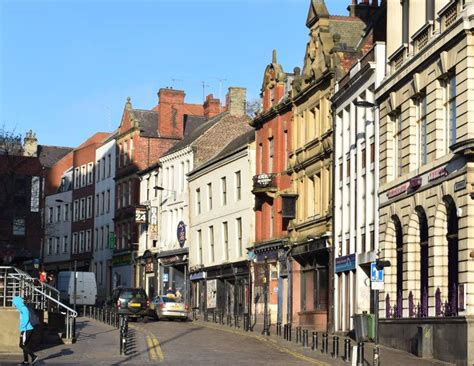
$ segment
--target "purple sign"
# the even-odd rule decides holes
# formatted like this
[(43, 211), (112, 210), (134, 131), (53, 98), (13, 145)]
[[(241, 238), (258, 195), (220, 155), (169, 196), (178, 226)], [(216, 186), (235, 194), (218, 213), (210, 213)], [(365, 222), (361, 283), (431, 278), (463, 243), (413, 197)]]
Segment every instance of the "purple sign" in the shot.
[(177, 230), (177, 237), (180, 247), (183, 247), (185, 243), (186, 239), (186, 227), (183, 221), (181, 221), (178, 223)]

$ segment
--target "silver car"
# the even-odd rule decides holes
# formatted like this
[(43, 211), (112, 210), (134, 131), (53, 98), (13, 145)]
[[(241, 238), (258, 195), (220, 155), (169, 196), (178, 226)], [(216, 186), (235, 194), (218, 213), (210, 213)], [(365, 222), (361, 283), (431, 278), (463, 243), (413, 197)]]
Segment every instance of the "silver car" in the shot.
[(180, 299), (163, 295), (161, 296), (156, 296), (153, 300), (150, 305), (150, 309), (151, 315), (155, 317), (156, 320), (165, 319), (163, 318), (172, 319), (179, 319), (183, 321), (187, 321), (188, 319), (189, 309), (188, 305), (184, 304)]

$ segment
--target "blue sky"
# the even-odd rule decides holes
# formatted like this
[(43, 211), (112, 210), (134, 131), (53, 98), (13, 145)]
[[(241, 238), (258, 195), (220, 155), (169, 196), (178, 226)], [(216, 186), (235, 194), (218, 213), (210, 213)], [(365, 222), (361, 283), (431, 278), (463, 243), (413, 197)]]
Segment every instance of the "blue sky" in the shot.
[[(201, 103), (203, 94), (202, 81), (205, 81), (205, 94), (224, 95), (229, 86), (242, 86), (248, 88), (248, 99), (258, 98), (264, 69), (271, 60), (272, 49), (277, 48), (279, 62), (288, 71), (302, 64), (308, 34), (305, 22), (310, 0), (220, 0), (88, 1), (59, 0), (47, 1), (0, 0), (0, 126), (21, 133), (33, 128), (42, 144), (68, 146), (77, 146), (96, 131), (112, 131), (118, 126), (126, 97), (131, 96), (134, 108), (148, 109), (156, 105), (158, 88), (172, 86), (186, 91), (186, 102)], [(350, 0), (326, 0), (330, 13), (346, 15), (346, 8)]]

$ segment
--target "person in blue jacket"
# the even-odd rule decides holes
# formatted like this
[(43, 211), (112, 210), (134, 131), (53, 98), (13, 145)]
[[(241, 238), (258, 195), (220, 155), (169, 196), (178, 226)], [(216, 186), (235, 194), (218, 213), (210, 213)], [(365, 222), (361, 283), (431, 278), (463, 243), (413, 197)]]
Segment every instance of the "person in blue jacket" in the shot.
[[(38, 360), (38, 356), (34, 354), (32, 347), (33, 346), (32, 339), (34, 328), (30, 321), (29, 311), (27, 307), (24, 302), (23, 298), (17, 296), (13, 298), (13, 304), (20, 313), (20, 342), (19, 346), (23, 351), (23, 355), (24, 359), (23, 364), (34, 364)], [(31, 363), (28, 362), (28, 356), (32, 357), (31, 358)]]

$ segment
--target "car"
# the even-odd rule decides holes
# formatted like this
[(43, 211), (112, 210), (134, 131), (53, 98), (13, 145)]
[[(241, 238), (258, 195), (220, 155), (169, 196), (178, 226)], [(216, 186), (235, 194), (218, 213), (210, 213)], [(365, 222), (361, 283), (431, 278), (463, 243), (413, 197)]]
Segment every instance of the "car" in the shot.
[(189, 306), (181, 300), (177, 298), (164, 295), (156, 296), (152, 301), (150, 305), (150, 311), (152, 315), (156, 320), (165, 319), (179, 319), (183, 321), (187, 321), (189, 312)]
[(114, 309), (119, 315), (126, 315), (133, 319), (141, 318), (145, 322), (147, 322), (150, 308), (150, 302), (144, 288), (136, 288), (120, 287), (113, 290), (110, 298), (106, 302), (106, 307)]

